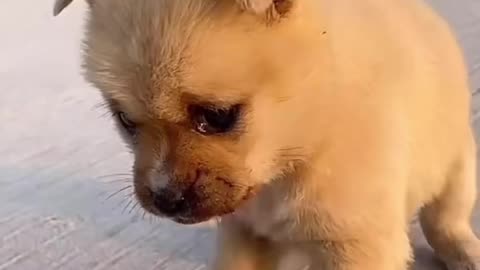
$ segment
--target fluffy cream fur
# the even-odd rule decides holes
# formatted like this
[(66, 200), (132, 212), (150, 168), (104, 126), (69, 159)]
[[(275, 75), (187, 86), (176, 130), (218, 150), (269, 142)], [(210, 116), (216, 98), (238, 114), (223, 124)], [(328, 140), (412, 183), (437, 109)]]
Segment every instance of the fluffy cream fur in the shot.
[[(168, 175), (168, 182), (181, 187), (192, 172), (201, 169), (201, 209), (191, 222), (222, 216), (219, 231), (219, 251), (214, 270), (259, 270), (278, 269), (280, 258), (295, 250), (309, 257), (312, 270), (405, 270), (412, 256), (408, 236), (408, 223), (420, 208), (421, 222), (428, 241), (450, 270), (480, 269), (480, 245), (470, 226), (470, 217), (476, 198), (475, 174), (476, 150), (469, 119), (470, 96), (467, 75), (460, 50), (448, 26), (420, 0), (102, 0), (91, 1), (85, 43), (85, 66), (87, 79), (99, 88), (114, 111), (126, 112), (138, 126), (138, 135), (134, 141), (126, 135), (135, 153), (135, 186), (141, 205), (154, 214), (163, 215), (153, 207), (151, 193), (157, 176)], [(199, 101), (222, 106), (241, 103), (245, 108), (241, 131), (234, 135), (221, 137), (199, 135), (191, 130), (187, 107)], [(71, 1), (59, 1), (56, 14)]]

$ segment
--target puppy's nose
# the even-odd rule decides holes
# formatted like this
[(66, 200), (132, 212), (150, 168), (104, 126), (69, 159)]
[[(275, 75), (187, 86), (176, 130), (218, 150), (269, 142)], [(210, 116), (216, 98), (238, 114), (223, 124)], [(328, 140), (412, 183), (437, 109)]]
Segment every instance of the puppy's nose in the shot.
[(168, 190), (161, 190), (161, 191), (153, 193), (153, 202), (155, 207), (163, 214), (167, 216), (172, 217), (176, 216), (184, 212), (187, 208), (186, 200), (183, 196), (179, 196)]

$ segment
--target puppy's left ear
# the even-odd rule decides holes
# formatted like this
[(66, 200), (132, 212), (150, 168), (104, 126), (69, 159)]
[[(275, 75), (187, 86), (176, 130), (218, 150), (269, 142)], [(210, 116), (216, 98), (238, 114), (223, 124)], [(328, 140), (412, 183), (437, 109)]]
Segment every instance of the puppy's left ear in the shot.
[(278, 18), (286, 16), (290, 12), (293, 7), (295, 0), (235, 0), (240, 6), (243, 10), (259, 15), (264, 15), (272, 19), (274, 18)]
[[(56, 16), (59, 15), (63, 10), (73, 2), (73, 0), (55, 0), (53, 13), (55, 17)], [(87, 3), (91, 6), (94, 0), (87, 0)]]

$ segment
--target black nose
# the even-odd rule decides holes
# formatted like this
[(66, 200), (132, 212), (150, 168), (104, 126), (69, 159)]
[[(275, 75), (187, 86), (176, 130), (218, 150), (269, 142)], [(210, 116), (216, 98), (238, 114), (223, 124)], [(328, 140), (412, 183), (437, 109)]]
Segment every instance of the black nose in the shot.
[(170, 217), (176, 216), (186, 211), (187, 205), (185, 198), (183, 196), (179, 196), (172, 192), (167, 190), (163, 190), (153, 194), (153, 202), (155, 207), (163, 214)]

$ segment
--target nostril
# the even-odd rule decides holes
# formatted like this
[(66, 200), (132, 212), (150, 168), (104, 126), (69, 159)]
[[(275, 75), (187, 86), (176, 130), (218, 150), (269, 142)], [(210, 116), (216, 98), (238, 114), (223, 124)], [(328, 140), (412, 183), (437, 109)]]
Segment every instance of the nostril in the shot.
[(156, 208), (163, 214), (167, 216), (174, 216), (180, 213), (185, 210), (185, 201), (183, 197), (178, 198), (174, 193), (167, 191), (162, 191), (157, 193), (153, 193), (153, 202)]

